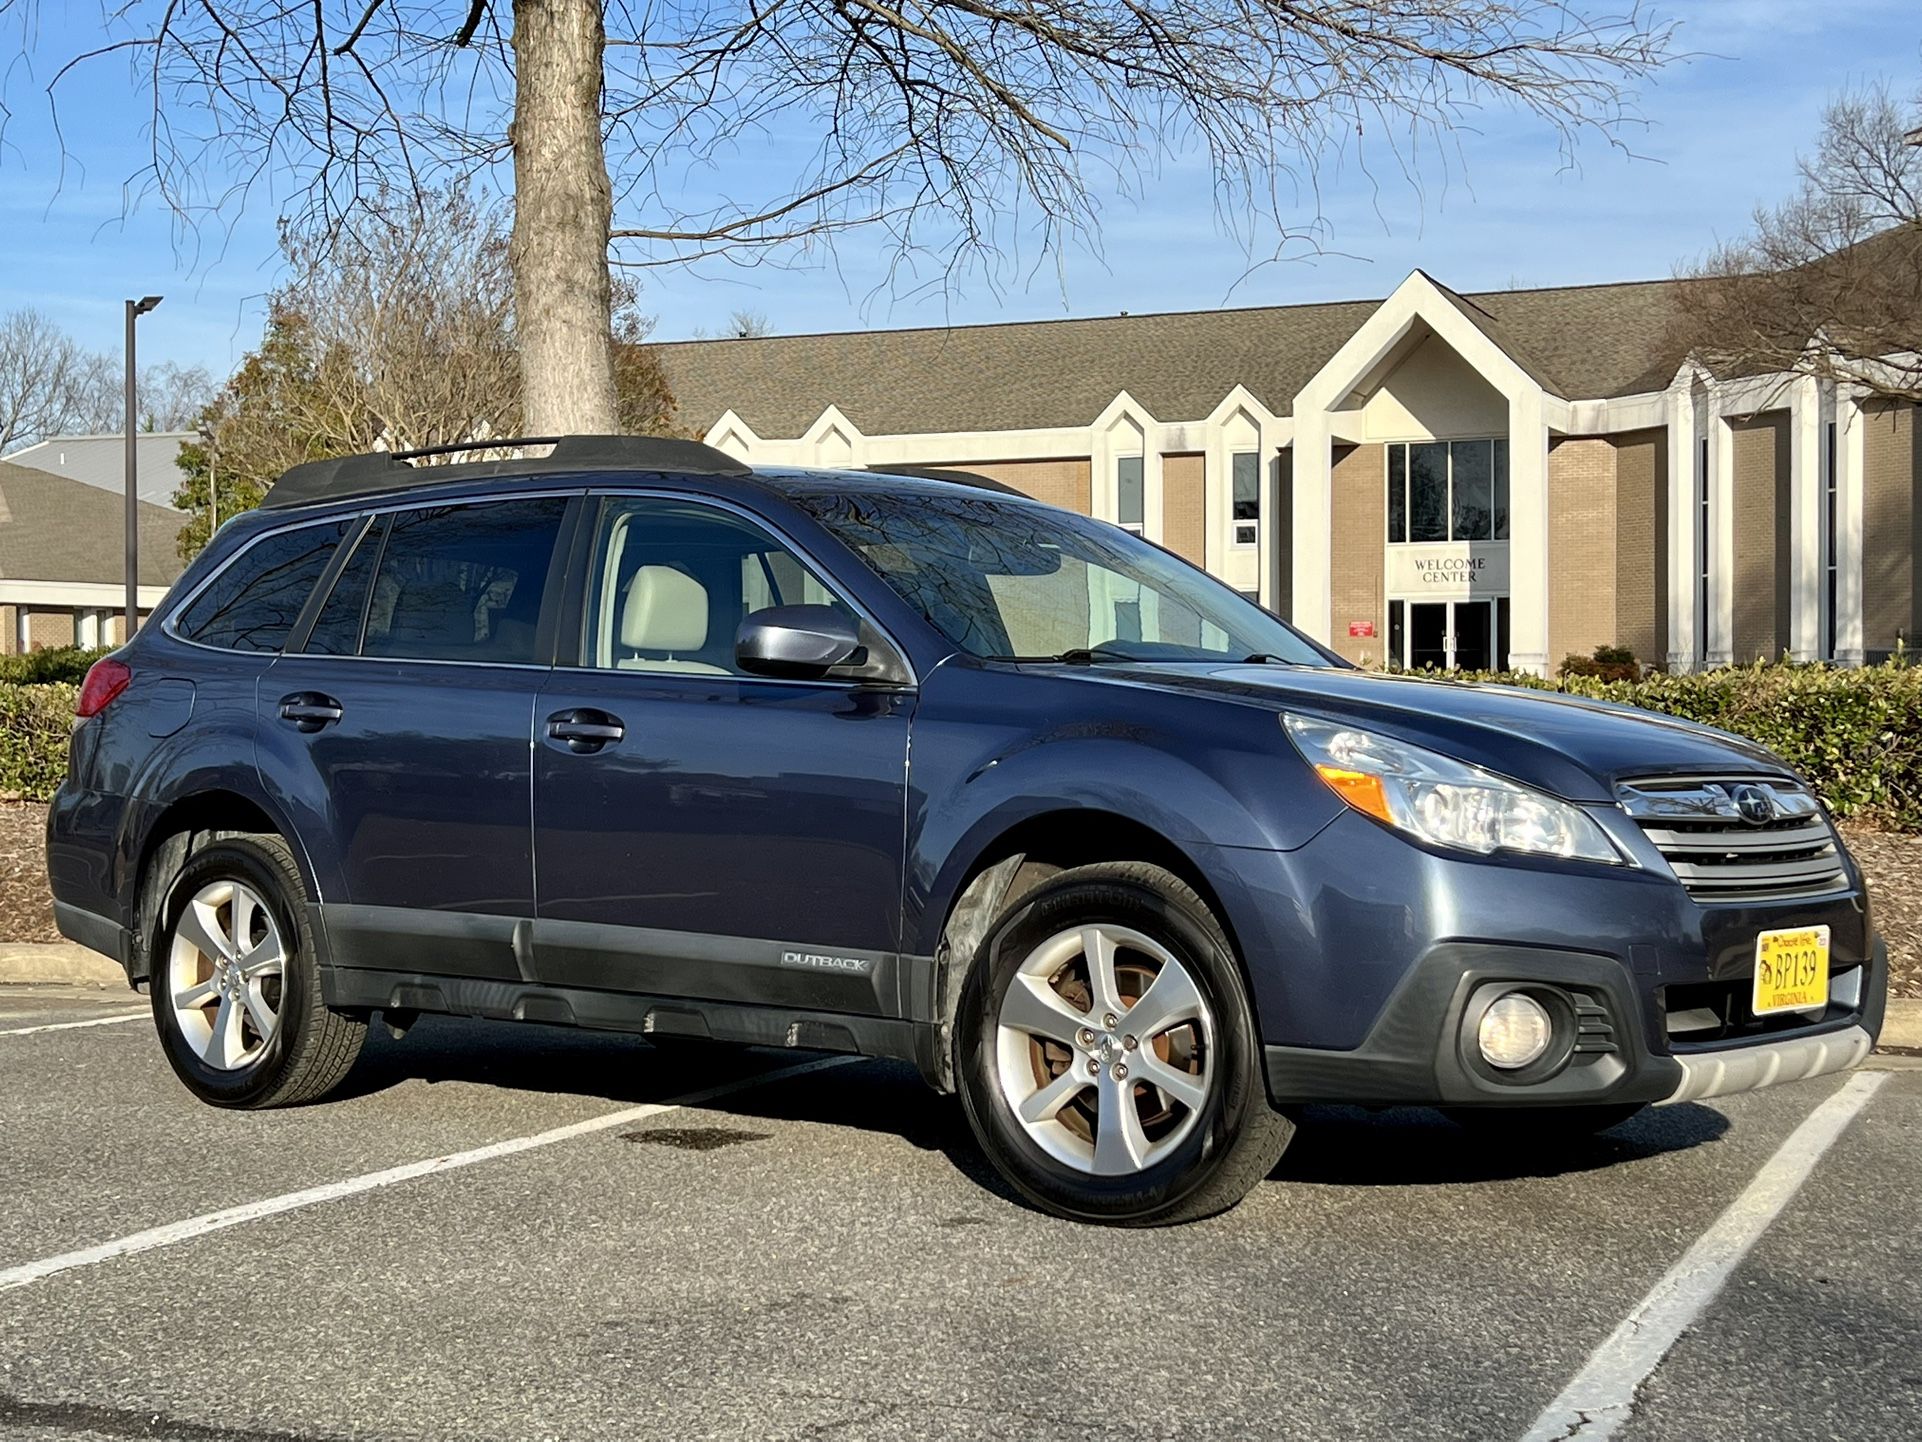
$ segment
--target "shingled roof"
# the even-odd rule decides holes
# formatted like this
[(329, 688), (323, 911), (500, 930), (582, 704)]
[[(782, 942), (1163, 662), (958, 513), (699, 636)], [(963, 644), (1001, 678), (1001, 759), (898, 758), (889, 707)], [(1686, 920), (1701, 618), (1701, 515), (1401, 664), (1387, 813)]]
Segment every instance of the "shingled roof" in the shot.
[[(26, 466), (0, 463), (0, 579), (116, 584), (123, 580), (124, 497), (84, 482)], [(184, 568), (176, 547), (179, 530), (187, 516), (180, 512), (143, 502), (140, 506), (139, 583), (150, 586), (169, 586)]]
[[(1086, 426), (1124, 389), (1159, 420), (1203, 420), (1236, 384), (1243, 385), (1274, 413), (1288, 415), (1295, 395), (1382, 302), (1363, 301), (954, 327), (667, 343), (658, 346), (685, 425), (704, 431), (731, 408), (762, 438), (797, 438), (832, 404), (868, 435)], [(1672, 377), (1680, 361), (1669, 335), (1677, 280), (1447, 296), (1548, 390), (1567, 399), (1591, 399), (1658, 390)]]

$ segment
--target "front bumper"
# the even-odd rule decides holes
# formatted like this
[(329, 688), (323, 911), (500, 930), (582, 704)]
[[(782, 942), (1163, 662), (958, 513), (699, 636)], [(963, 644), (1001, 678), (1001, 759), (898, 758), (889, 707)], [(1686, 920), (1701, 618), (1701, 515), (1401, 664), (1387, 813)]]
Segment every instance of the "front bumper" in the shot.
[(1823, 1075), (1855, 1067), (1874, 1049), (1875, 1035), (1858, 1023), (1841, 1031), (1795, 1037), (1738, 1048), (1683, 1055), (1677, 1058), (1683, 1069), (1682, 1082), (1662, 1102), (1673, 1103), (1705, 1099)]
[[(1871, 1051), (1882, 1024), (1887, 990), (1887, 950), (1877, 937), (1847, 997), (1801, 1027), (1719, 1044), (1672, 1045), (1648, 1026), (1649, 1002), (1630, 971), (1612, 958), (1515, 946), (1451, 944), (1436, 947), (1406, 978), (1360, 1046), (1340, 1051), (1273, 1045), (1263, 1048), (1267, 1082), (1274, 1104), (1326, 1103), (1505, 1107), (1681, 1103), (1829, 1074), (1855, 1066)], [(1489, 994), (1514, 987), (1540, 987), (1570, 998), (1578, 1032), (1566, 1058), (1545, 1076), (1504, 1075), (1482, 1063), (1473, 1046), (1475, 1009)]]

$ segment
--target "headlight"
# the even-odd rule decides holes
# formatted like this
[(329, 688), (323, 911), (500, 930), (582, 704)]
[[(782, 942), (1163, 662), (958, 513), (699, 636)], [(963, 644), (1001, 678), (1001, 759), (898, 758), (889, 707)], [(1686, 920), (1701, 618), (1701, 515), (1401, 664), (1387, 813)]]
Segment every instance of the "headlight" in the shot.
[(1326, 785), (1351, 806), (1391, 826), (1436, 845), (1484, 854), (1504, 850), (1622, 864), (1623, 858), (1595, 820), (1579, 808), (1469, 764), (1370, 731), (1315, 719), (1286, 715), (1282, 719), (1289, 736)]

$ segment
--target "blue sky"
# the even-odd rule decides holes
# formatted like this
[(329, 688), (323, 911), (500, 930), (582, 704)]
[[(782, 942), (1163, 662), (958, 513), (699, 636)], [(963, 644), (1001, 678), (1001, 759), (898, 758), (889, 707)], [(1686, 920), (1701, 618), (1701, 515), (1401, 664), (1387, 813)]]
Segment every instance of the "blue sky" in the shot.
[[(1922, 75), (1922, 9), (1912, 0), (1671, 0), (1665, 10), (1682, 21), (1680, 48), (1698, 54), (1667, 69), (1637, 100), (1648, 127), (1624, 132), (1633, 156), (1590, 141), (1564, 171), (1553, 138), (1532, 123), (1493, 111), (1462, 137), (1446, 174), (1425, 169), (1422, 194), (1393, 172), (1373, 180), (1352, 170), (1321, 176), (1330, 254), (1254, 268), (1240, 242), (1218, 231), (1202, 169), (1176, 159), (1138, 201), (1104, 197), (1099, 254), (1073, 250), (1000, 287), (972, 279), (944, 294), (893, 299), (880, 288), (887, 264), (879, 235), (844, 237), (832, 264), (815, 270), (648, 271), (642, 299), (661, 339), (683, 338), (739, 307), (763, 312), (779, 333), (1263, 304), (1382, 295), (1417, 265), (1460, 290), (1657, 277), (1743, 226), (1753, 205), (1788, 190), (1796, 151), (1813, 140), (1824, 99), (1843, 86), (1885, 76), (1907, 95)], [(260, 296), (274, 282), (274, 203), (263, 190), (230, 229), (186, 233), (156, 201), (131, 205), (123, 186), (144, 155), (146, 113), (121, 71), (110, 64), (86, 73), (62, 106), (70, 156), (63, 166), (34, 78), (15, 63), (5, 92), (15, 111), (0, 158), (0, 310), (35, 304), (92, 347), (118, 347), (122, 297), (163, 292), (167, 302), (142, 323), (142, 357), (228, 370), (259, 337)], [(63, 53), (56, 34), (39, 53)]]

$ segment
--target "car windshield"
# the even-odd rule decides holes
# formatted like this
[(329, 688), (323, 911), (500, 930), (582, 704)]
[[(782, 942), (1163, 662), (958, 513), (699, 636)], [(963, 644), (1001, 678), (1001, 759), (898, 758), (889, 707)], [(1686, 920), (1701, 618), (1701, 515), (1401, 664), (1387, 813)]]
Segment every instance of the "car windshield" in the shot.
[(1261, 659), (1311, 666), (1329, 665), (1325, 657), (1286, 624), (1200, 570), (1124, 529), (1054, 508), (986, 495), (920, 492), (912, 494), (849, 493), (805, 495), (796, 498), (957, 647), (987, 659), (1175, 662)]

